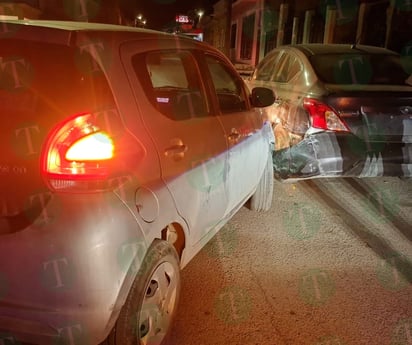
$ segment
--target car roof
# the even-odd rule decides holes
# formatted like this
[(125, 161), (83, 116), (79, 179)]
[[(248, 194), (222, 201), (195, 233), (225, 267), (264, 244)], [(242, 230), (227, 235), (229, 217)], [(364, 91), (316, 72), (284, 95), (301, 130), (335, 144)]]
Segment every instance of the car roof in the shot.
[(118, 31), (123, 32), (127, 31), (138, 32), (154, 32), (159, 33), (159, 31), (149, 30), (150, 29), (137, 28), (129, 26), (111, 24), (99, 23), (87, 22), (69, 21), (47, 20), (2, 20), (0, 21), (12, 24), (25, 26), (51, 28), (72, 31), (80, 31), (78, 30), (87, 31)]
[(303, 53), (308, 57), (315, 55), (330, 54), (357, 54), (361, 53), (374, 54), (393, 54), (397, 55), (397, 53), (387, 49), (379, 47), (365, 45), (345, 44), (330, 44), (312, 43), (307, 44), (298, 44), (283, 46), (299, 50)]
[[(72, 44), (77, 33), (83, 33), (110, 36), (111, 40), (118, 41), (123, 41), (128, 39), (147, 38), (176, 39), (176, 35), (159, 31), (141, 28), (137, 28), (129, 26), (109, 24), (84, 22), (47, 20), (0, 20), (0, 38), (11, 38), (68, 45)], [(183, 37), (180, 39), (186, 39), (194, 43), (198, 41), (189, 38)]]

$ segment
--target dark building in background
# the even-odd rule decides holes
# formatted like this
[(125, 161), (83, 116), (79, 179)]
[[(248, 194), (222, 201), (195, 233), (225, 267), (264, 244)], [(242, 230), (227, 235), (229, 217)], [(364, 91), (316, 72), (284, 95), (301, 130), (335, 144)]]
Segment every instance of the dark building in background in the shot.
[[(214, 6), (214, 15), (203, 21), (206, 40), (225, 52), (229, 50), (229, 55), (232, 61), (253, 66), (270, 50), (281, 45), (295, 43), (351, 43), (366, 44), (385, 47), (400, 52), (407, 50), (412, 54), (412, 23), (412, 2), (407, 0), (262, 0), (220, 0)], [(226, 16), (227, 2), (231, 2), (231, 16)], [(230, 18), (230, 29), (226, 29), (225, 21)], [(230, 36), (230, 41), (225, 41), (224, 37)]]
[[(412, 56), (412, 0), (240, 0), (220, 0), (214, 3), (212, 13), (205, 13), (196, 25), (196, 29), (201, 29), (205, 41), (213, 45), (228, 55), (233, 62), (251, 66), (255, 65), (272, 49), (278, 46), (293, 43), (351, 43), (366, 44), (385, 47)], [(116, 24), (135, 25), (135, 14), (132, 2), (127, 0), (22, 0), (8, 1), (0, 0), (0, 15), (13, 16), (19, 18), (68, 20), (112, 23)]]

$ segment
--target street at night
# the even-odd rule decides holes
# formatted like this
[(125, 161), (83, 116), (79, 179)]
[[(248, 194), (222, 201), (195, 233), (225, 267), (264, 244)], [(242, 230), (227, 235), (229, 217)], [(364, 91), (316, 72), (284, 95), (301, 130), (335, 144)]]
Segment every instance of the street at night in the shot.
[(244, 207), (182, 272), (182, 294), (174, 330), (173, 344), (222, 345), (231, 344), (252, 345), (412, 345), (412, 255), (412, 203), (410, 198), (412, 191), (412, 181), (379, 177), (368, 179), (321, 179), (293, 184), (275, 184), (274, 202), (271, 211), (266, 213), (255, 213)]
[(2, 116), (0, 141), (0, 345), (412, 345), (412, 0), (0, 0), (0, 111)]

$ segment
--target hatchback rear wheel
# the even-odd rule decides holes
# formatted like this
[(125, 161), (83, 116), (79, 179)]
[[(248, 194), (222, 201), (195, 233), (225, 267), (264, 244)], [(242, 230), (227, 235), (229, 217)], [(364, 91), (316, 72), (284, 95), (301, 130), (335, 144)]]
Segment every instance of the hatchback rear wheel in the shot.
[(121, 311), (118, 319), (114, 328), (104, 344), (109, 345), (163, 345), (168, 344), (172, 323), (176, 312), (179, 298), (180, 286), (180, 274), (179, 259), (175, 249), (168, 242), (157, 240), (152, 245), (148, 251), (140, 270), (135, 279), (126, 302)]

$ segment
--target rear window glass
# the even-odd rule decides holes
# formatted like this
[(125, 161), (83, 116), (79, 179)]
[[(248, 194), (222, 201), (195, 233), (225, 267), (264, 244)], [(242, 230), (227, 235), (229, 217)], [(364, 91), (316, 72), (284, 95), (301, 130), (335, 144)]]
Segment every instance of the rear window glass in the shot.
[(193, 55), (188, 51), (155, 51), (133, 57), (133, 65), (137, 75), (147, 87), (145, 87), (145, 91), (148, 98), (155, 108), (168, 118), (177, 121), (206, 116), (209, 114), (209, 108), (203, 84), (202, 83), (196, 61)]
[(224, 113), (230, 113), (249, 110), (243, 86), (243, 82), (239, 76), (235, 75), (229, 70), (224, 62), (217, 58), (212, 56), (207, 56), (206, 61), (212, 80), (221, 112)]
[[(45, 43), (33, 42), (8, 39), (0, 40), (0, 109), (3, 115), (14, 120), (19, 121), (37, 121), (55, 123), (57, 119), (71, 116), (80, 112), (90, 112), (112, 110), (115, 105), (111, 91), (104, 74), (96, 64), (93, 69), (89, 69), (90, 55), (70, 47)], [(88, 64), (84, 63), (86, 58)]]
[(289, 82), (292, 78), (296, 76), (300, 70), (301, 67), (299, 62), (297, 58), (294, 56), (288, 53), (284, 53), (280, 59), (278, 63), (279, 67), (273, 77), (273, 81), (278, 82), (284, 83)]
[(406, 85), (406, 81), (409, 76), (404, 69), (399, 56), (395, 55), (375, 54), (349, 54), (345, 55), (339, 54), (322, 54), (312, 56), (310, 60), (315, 71), (319, 78), (326, 83), (339, 84), (388, 85)]
[(276, 63), (280, 53), (276, 52), (277, 53), (272, 53), (271, 55), (266, 57), (258, 66), (254, 75), (253, 79), (261, 81), (270, 81), (274, 72), (274, 71), (277, 67)]

